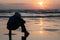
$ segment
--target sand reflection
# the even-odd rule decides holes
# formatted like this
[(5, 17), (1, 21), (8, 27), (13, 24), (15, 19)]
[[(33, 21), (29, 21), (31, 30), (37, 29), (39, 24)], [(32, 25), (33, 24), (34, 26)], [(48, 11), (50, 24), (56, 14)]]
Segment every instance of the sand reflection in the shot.
[(41, 21), (39, 23), (41, 27), (43, 24), (43, 18), (38, 19)]

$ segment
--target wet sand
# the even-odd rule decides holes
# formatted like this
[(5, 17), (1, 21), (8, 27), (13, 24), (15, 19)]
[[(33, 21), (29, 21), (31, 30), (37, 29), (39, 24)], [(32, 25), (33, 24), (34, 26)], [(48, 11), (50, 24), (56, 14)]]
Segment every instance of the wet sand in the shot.
[[(51, 29), (50, 27), (51, 27), (51, 24), (49, 24), (49, 27), (50, 29), (45, 29), (45, 26), (44, 25), (41, 25), (41, 26), (44, 26), (44, 27), (40, 27), (40, 25), (38, 26), (38, 28), (37, 28), (37, 25), (38, 23), (37, 24), (36, 23), (34, 24), (35, 21), (29, 19), (30, 21), (28, 21), (29, 23), (25, 25), (28, 25), (29, 26), (30, 25), (30, 27), (26, 27), (29, 33), (31, 34), (27, 37), (27, 40), (60, 40), (60, 30), (57, 30), (57, 29)], [(9, 40), (9, 36), (5, 34), (8, 34), (8, 30), (6, 29), (6, 26), (7, 26), (6, 24), (7, 24), (7, 20), (6, 19), (0, 19), (0, 40)], [(21, 40), (21, 37), (24, 36), (24, 33), (22, 33), (20, 29), (17, 29), (18, 30), (12, 31), (12, 34), (16, 34), (16, 35), (12, 35), (12, 40)], [(57, 26), (51, 28), (56, 28)], [(59, 29), (60, 29), (60, 27), (58, 25)], [(46, 24), (49, 23), (47, 22)], [(55, 24), (53, 23), (52, 25)], [(31, 27), (31, 25), (33, 26)], [(41, 28), (43, 28), (42, 30)], [(28, 19), (25, 19), (28, 20)], [(31, 23), (33, 23), (31, 24)], [(35, 19), (34, 19), (35, 20)], [(37, 20), (37, 19), (36, 19)], [(41, 19), (40, 19), (41, 20)], [(30, 21), (31, 21), (31, 22)], [(33, 21), (33, 22), (32, 22)], [(46, 21), (45, 22), (46, 22)], [(59, 23), (59, 22), (58, 22)], [(29, 24), (29, 25), (28, 25)], [(33, 24), (33, 25), (32, 25)], [(33, 28), (34, 28), (34, 29)], [(33, 30), (32, 29), (33, 29)]]
[[(29, 31), (30, 34), (27, 38), (27, 40), (60, 40), (60, 32), (58, 31), (59, 32), (55, 32), (51, 31), (53, 32), (47, 31)], [(4, 29), (0, 28), (0, 40), (9, 40), (9, 39), (8, 35), (5, 34), (8, 34), (8, 29), (7, 31), (4, 27)], [(21, 37), (24, 36), (24, 35), (25, 34), (20, 31), (15, 30), (15, 31), (12, 32), (12, 34), (16, 34), (17, 35), (12, 35), (12, 40), (21, 40)]]

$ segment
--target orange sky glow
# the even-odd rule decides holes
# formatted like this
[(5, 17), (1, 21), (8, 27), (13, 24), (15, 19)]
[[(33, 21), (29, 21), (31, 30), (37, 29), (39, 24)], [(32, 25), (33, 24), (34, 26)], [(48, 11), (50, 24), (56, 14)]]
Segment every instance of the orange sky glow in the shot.
[(0, 0), (0, 4), (4, 4), (7, 3), (5, 4), (9, 3), (13, 4), (11, 3), (22, 3), (26, 4), (31, 7), (37, 9), (46, 9), (50, 8), (48, 9), (53, 8), (58, 8), (59, 10), (60, 6), (59, 7), (60, 3), (60, 0)]

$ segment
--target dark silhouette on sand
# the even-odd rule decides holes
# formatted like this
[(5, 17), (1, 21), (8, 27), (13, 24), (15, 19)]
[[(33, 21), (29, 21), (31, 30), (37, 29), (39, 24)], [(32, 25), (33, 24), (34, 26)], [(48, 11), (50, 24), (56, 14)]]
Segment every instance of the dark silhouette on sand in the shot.
[(19, 28), (20, 27), (21, 27), (21, 31), (24, 32), (24, 37), (22, 37), (22, 40), (25, 39), (23, 40), (27, 39), (25, 38), (28, 37), (29, 34), (27, 30), (26, 29), (24, 23), (25, 25), (25, 21), (22, 19), (20, 14), (18, 13), (20, 12), (15, 12), (15, 14), (9, 18), (7, 25), (7, 29), (9, 30), (9, 40), (12, 40), (12, 30), (15, 30)]
[(21, 40), (26, 40), (29, 35), (27, 36), (22, 36)]
[(25, 33), (24, 36), (22, 36), (21, 40), (26, 40), (29, 35), (30, 34)]

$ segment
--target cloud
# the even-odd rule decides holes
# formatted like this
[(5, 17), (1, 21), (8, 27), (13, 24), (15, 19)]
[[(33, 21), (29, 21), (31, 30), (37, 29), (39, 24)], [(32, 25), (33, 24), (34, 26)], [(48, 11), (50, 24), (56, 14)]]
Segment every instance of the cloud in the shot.
[(31, 5), (30, 7), (29, 4), (18, 4), (14, 3), (16, 4), (0, 4), (0, 9), (32, 9)]

